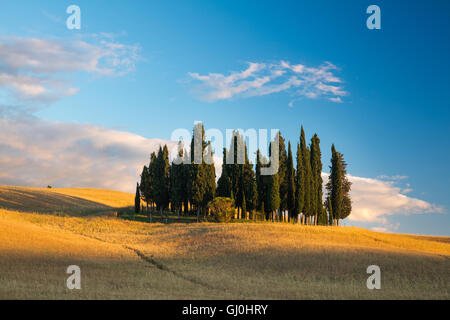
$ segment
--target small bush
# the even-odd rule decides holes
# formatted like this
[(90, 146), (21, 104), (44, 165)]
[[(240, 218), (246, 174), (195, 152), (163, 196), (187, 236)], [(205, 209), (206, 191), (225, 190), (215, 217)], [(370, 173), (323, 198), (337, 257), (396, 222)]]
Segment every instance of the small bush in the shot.
[(208, 207), (210, 211), (212, 219), (215, 221), (220, 222), (230, 222), (233, 217), (235, 212), (234, 207), (233, 201), (231, 198), (223, 197), (217, 197), (208, 203)]

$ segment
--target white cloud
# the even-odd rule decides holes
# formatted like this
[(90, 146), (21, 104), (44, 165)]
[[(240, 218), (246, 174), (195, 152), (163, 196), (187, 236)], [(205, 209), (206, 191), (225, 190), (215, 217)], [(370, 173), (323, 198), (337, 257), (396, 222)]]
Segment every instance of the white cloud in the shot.
[(112, 189), (132, 192), (144, 164), (148, 163), (150, 153), (157, 150), (160, 145), (168, 144), (169, 149), (176, 144), (170, 141), (159, 139), (147, 139), (141, 136), (126, 132), (109, 129), (95, 125), (57, 122), (43, 120), (30, 116), (23, 118), (0, 118), (0, 184), (5, 184), (44, 187), (50, 185), (57, 187), (92, 187)]
[(310, 67), (300, 64), (292, 65), (288, 62), (284, 61), (278, 63), (270, 64), (249, 62), (247, 69), (237, 72), (232, 72), (228, 75), (217, 73), (210, 73), (206, 75), (201, 75), (198, 73), (189, 73), (190, 77), (202, 83), (193, 90), (201, 99), (212, 102), (213, 101), (229, 99), (235, 97), (244, 97), (261, 96), (281, 92), (289, 92), (296, 95), (312, 99), (320, 97), (325, 97), (334, 102), (342, 102), (341, 97), (346, 96), (347, 92), (341, 87), (342, 80), (333, 73), (338, 68), (332, 64), (327, 62), (317, 68)]
[(92, 43), (76, 39), (47, 39), (11, 37), (9, 38), (0, 38), (0, 88), (9, 93), (15, 101), (50, 102), (77, 92), (77, 88), (72, 87), (71, 82), (67, 77), (71, 74), (79, 72), (85, 72), (100, 75), (120, 75), (135, 70), (135, 64), (138, 59), (139, 46), (132, 46), (99, 39)]
[[(443, 213), (444, 209), (438, 206), (419, 199), (407, 196), (405, 190), (395, 186), (393, 181), (383, 181), (378, 179), (359, 177), (349, 175), (349, 179), (352, 183), (351, 195), (352, 201), (352, 212), (348, 219), (351, 221), (363, 222), (380, 223), (386, 225), (388, 222), (387, 217), (396, 214), (402, 214), (406, 215), (410, 214), (429, 213)], [(328, 181), (328, 174), (323, 172), (322, 176), (324, 181)]]

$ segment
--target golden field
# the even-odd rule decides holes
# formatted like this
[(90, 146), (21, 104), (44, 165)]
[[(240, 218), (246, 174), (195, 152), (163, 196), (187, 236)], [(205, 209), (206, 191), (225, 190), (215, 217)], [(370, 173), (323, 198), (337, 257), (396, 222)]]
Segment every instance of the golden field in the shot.
[[(43, 189), (0, 186), (0, 299), (450, 299), (450, 238), (380, 233), (352, 227), (325, 227), (303, 226), (285, 223), (173, 223), (167, 224), (130, 221), (115, 217), (117, 208), (133, 205), (134, 195), (113, 191), (90, 189)], [(82, 290), (67, 290), (65, 269), (72, 264), (80, 266)], [(381, 267), (381, 290), (368, 290), (366, 286), (366, 267), (374, 264)]]

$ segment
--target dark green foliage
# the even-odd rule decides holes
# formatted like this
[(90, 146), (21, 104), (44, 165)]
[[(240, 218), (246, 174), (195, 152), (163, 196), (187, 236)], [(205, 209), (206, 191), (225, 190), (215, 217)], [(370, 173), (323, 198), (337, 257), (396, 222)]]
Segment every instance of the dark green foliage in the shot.
[[(246, 209), (250, 211), (255, 210), (258, 204), (258, 193), (255, 173), (253, 170), (253, 164), (248, 160), (247, 147), (244, 138), (238, 131), (234, 131), (233, 133), (229, 151), (224, 148), (224, 163), (222, 167), (222, 175), (218, 182), (218, 193), (220, 190), (220, 195), (225, 196), (230, 195), (235, 201), (235, 206), (241, 211), (243, 211), (243, 202), (246, 201)], [(245, 219), (245, 213), (240, 216)], [(228, 194), (228, 189), (230, 190)]]
[(273, 174), (275, 175), (267, 176), (269, 177), (267, 195), (267, 206), (266, 210), (272, 214), (271, 218), (273, 222), (274, 217), (273, 216), (279, 208), (280, 207), (280, 203), (279, 188), (280, 188), (278, 174)]
[(322, 189), (323, 181), (321, 176), (322, 172), (321, 152), (320, 147), (320, 140), (316, 133), (311, 140), (311, 158), (312, 180), (312, 188), (313, 186), (312, 195), (312, 206), (315, 217), (316, 224), (326, 224), (326, 214), (325, 210), (323, 206), (323, 193)]
[(304, 176), (303, 187), (305, 191), (303, 213), (306, 217), (310, 217), (314, 214), (313, 199), (313, 181), (311, 164), (310, 159), (310, 151), (306, 144), (305, 136), (303, 126), (301, 128), (300, 148), (301, 148), (303, 166), (304, 170)]
[(296, 207), (295, 198), (295, 171), (293, 165), (293, 158), (292, 154), (291, 145), (289, 141), (288, 146), (287, 171), (286, 180), (288, 184), (287, 193), (287, 208), (289, 212), (289, 218), (290, 218), (294, 217), (295, 213), (295, 205)]
[(184, 152), (181, 141), (178, 146), (178, 153), (171, 166), (170, 175), (170, 194), (171, 208), (179, 213), (181, 210), (184, 201), (186, 197), (186, 189), (185, 174), (185, 170), (183, 162)]
[[(266, 209), (270, 214), (271, 212), (271, 218), (273, 222), (274, 218), (274, 215), (276, 212), (280, 207), (280, 193), (279, 174), (278, 173), (268, 176), (266, 176), (267, 180), (267, 190)], [(269, 148), (269, 155), (270, 155), (272, 148)], [(273, 141), (270, 146), (274, 145)]]
[[(194, 127), (194, 134), (191, 141), (191, 160), (189, 186), (190, 202), (196, 207), (198, 216), (202, 210), (205, 213), (208, 202), (214, 198), (216, 186), (215, 181), (215, 173), (214, 164), (208, 164), (206, 160), (211, 160), (213, 155), (211, 149), (210, 142), (206, 142), (205, 130), (202, 123), (197, 123)], [(196, 155), (195, 151), (195, 145), (201, 146)]]
[[(346, 176), (346, 164), (341, 154), (332, 145), (332, 153), (330, 178), (326, 186), (328, 191), (327, 200), (322, 204), (322, 169), (320, 140), (316, 134), (312, 137), (310, 147), (306, 145), (305, 133), (302, 126), (296, 156), (296, 169), (294, 169), (294, 161), (290, 141), (286, 152), (284, 138), (278, 132), (278, 146), (275, 139), (269, 146), (269, 162), (258, 149), (256, 156), (256, 165), (253, 171), (253, 164), (249, 161), (245, 139), (238, 131), (234, 131), (229, 149), (223, 148), (224, 163), (222, 165), (222, 173), (216, 186), (215, 171), (211, 141), (206, 140), (204, 126), (198, 122), (194, 127), (190, 153), (186, 153), (180, 141), (178, 148), (178, 153), (173, 162), (169, 164), (167, 146), (160, 147), (157, 154), (151, 153), (149, 166), (144, 166), (141, 176), (141, 180), (136, 189), (135, 209), (139, 211), (141, 199), (146, 201), (147, 206), (156, 207), (162, 212), (168, 208), (179, 213), (183, 207), (187, 214), (189, 206), (199, 216), (202, 212), (205, 218), (208, 208), (214, 208), (214, 199), (228, 199), (238, 210), (239, 218), (246, 218), (248, 212), (253, 220), (260, 214), (266, 214), (266, 218), (274, 220), (275, 213), (280, 218), (287, 209), (289, 220), (302, 214), (306, 222), (327, 225), (346, 217), (351, 213), (352, 204), (349, 196), (351, 185)], [(279, 158), (279, 165), (277, 173), (273, 175), (261, 175), (262, 169), (271, 167), (276, 155), (272, 150), (277, 151)], [(196, 144), (201, 147), (195, 150)]]
[(244, 218), (246, 218), (247, 208), (246, 204), (245, 193), (244, 194), (242, 201), (242, 218), (246, 219)]
[(305, 172), (303, 164), (303, 158), (300, 145), (298, 142), (297, 147), (297, 154), (296, 159), (297, 164), (296, 177), (295, 184), (296, 182), (296, 187), (295, 192), (296, 190), (295, 205), (295, 214), (297, 215), (303, 212), (304, 208), (305, 198)]
[(213, 220), (219, 222), (230, 222), (234, 215), (234, 202), (231, 198), (223, 197), (217, 197), (208, 203), (208, 207), (210, 211)]
[(139, 186), (138, 182), (136, 187), (135, 202), (135, 213), (139, 213), (140, 211), (140, 193)]
[(263, 214), (264, 214), (264, 217), (266, 212), (265, 210), (264, 201), (262, 201), (261, 208), (260, 212)]
[(331, 202), (330, 196), (329, 198), (328, 196), (326, 202), (325, 200), (325, 205), (327, 208), (328, 212), (328, 216), (327, 223), (328, 225), (332, 225), (333, 223), (333, 212)]
[(257, 207), (260, 211), (265, 212), (262, 208), (262, 206), (266, 197), (266, 190), (267, 188), (266, 177), (261, 175), (261, 168), (265, 166), (266, 160), (262, 157), (261, 153), (258, 149), (257, 151), (256, 162), (256, 179), (257, 201)]
[(231, 183), (230, 178), (227, 171), (228, 167), (226, 164), (226, 158), (227, 150), (225, 147), (223, 150), (223, 156), (222, 173), (218, 181), (217, 188), (216, 192), (218, 197), (231, 197)]
[(329, 200), (331, 203), (331, 209), (334, 221), (338, 226), (340, 218), (341, 220), (349, 216), (351, 212), (351, 201), (349, 193), (351, 188), (351, 184), (346, 177), (346, 169), (347, 165), (343, 158), (342, 154), (336, 151), (334, 144), (332, 146), (332, 154), (329, 180), (326, 186), (328, 192)]
[(288, 174), (287, 156), (285, 144), (285, 140), (280, 133), (278, 133), (279, 145), (279, 167), (278, 171), (279, 189), (280, 205), (279, 209), (281, 215), (281, 212), (289, 209), (288, 204), (288, 191), (289, 187)]
[(153, 192), (154, 196), (154, 200), (159, 210), (163, 210), (168, 208), (169, 202), (169, 185), (170, 181), (169, 172), (169, 167), (168, 150), (166, 145), (162, 148), (160, 147), (157, 155), (154, 173), (154, 188)]
[(249, 161), (247, 157), (246, 162), (243, 166), (243, 173), (242, 171), (243, 178), (243, 182), (244, 198), (246, 203), (246, 207), (249, 212), (256, 210), (258, 193), (257, 195), (256, 178), (255, 173), (253, 170), (253, 165)]

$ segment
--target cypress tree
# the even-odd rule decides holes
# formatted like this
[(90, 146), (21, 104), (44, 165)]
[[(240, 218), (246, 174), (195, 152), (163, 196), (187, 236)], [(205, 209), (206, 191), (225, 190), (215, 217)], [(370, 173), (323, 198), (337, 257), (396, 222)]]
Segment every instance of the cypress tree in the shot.
[(154, 191), (155, 199), (154, 199), (158, 209), (160, 210), (161, 218), (165, 209), (167, 209), (169, 204), (169, 169), (168, 150), (166, 144), (163, 148), (159, 148), (158, 154), (156, 160), (154, 175)]
[(246, 208), (248, 212), (252, 212), (256, 210), (257, 202), (258, 194), (257, 196), (256, 178), (255, 173), (253, 170), (253, 164), (249, 160), (247, 154), (247, 147), (244, 155), (246, 156), (245, 163), (243, 166), (243, 178), (244, 196), (246, 203)]
[(295, 211), (295, 172), (293, 165), (293, 159), (291, 147), (291, 143), (289, 141), (288, 146), (287, 168), (287, 179), (286, 179), (288, 183), (287, 196), (287, 206), (289, 213), (289, 217), (288, 215), (289, 220), (289, 222), (292, 217), (294, 217)]
[[(212, 175), (210, 165), (206, 164), (202, 156), (208, 146), (205, 137), (205, 131), (202, 123), (197, 123), (194, 127), (194, 133), (191, 142), (191, 156), (190, 185), (190, 200), (197, 210), (197, 220), (199, 219), (200, 211), (202, 211), (206, 208), (207, 202), (213, 193), (206, 189), (210, 187)], [(200, 146), (199, 154), (195, 154), (195, 145)]]
[(218, 197), (231, 197), (231, 183), (230, 178), (228, 174), (228, 167), (229, 167), (226, 163), (226, 159), (227, 149), (223, 147), (223, 157), (222, 172), (220, 177), (218, 181), (217, 188), (216, 192)]
[(302, 160), (305, 174), (304, 179), (304, 184), (303, 184), (305, 192), (303, 213), (309, 225), (310, 216), (311, 217), (313, 213), (312, 198), (313, 193), (312, 192), (312, 172), (310, 158), (310, 151), (306, 144), (304, 131), (302, 125), (301, 129), (301, 133), (300, 144), (302, 156)]
[(149, 187), (148, 191), (149, 195), (149, 201), (153, 208), (153, 204), (155, 201), (155, 187), (154, 189), (155, 183), (155, 178), (157, 171), (157, 156), (155, 152), (154, 151), (151, 155), (150, 163), (148, 169), (148, 175)]
[[(267, 188), (267, 209), (270, 214), (271, 212), (271, 217), (272, 223), (274, 220), (274, 215), (276, 212), (280, 207), (280, 188), (278, 172), (270, 176), (267, 176), (268, 183)], [(269, 157), (272, 149), (271, 147), (273, 143), (273, 141), (269, 147)]]
[(170, 174), (170, 194), (171, 206), (172, 210), (176, 210), (178, 217), (184, 200), (184, 187), (185, 183), (184, 178), (184, 168), (183, 159), (184, 151), (180, 140), (178, 147), (178, 151), (176, 159), (172, 162)]
[(296, 159), (297, 161), (296, 184), (295, 210), (296, 216), (298, 216), (302, 213), (304, 209), (305, 195), (305, 172), (303, 164), (303, 158), (301, 150), (300, 143), (298, 143), (297, 146), (297, 152)]
[(184, 210), (184, 214), (187, 215), (189, 211), (189, 201), (191, 193), (191, 162), (189, 156), (190, 156), (188, 152), (183, 151), (184, 155), (182, 170), (182, 186), (183, 184), (182, 193), (183, 204)]
[(312, 186), (314, 189), (312, 190), (313, 196), (312, 195), (313, 206), (315, 217), (315, 224), (324, 224), (326, 219), (325, 212), (323, 205), (323, 194), (322, 187), (323, 181), (321, 176), (322, 170), (321, 154), (320, 145), (320, 140), (316, 133), (311, 140), (311, 157), (312, 179)]
[(141, 174), (140, 189), (140, 193), (146, 203), (146, 210), (148, 213), (148, 205), (150, 201), (150, 195), (151, 197), (150, 188), (150, 182), (149, 169), (145, 165)]
[(238, 166), (237, 175), (236, 197), (236, 206), (238, 209), (238, 218), (242, 218), (242, 206), (244, 199), (244, 186), (243, 167), (240, 165)]
[(242, 199), (242, 217), (240, 218), (245, 219), (246, 219), (247, 207), (246, 205), (245, 192)]
[(263, 210), (262, 210), (261, 206), (264, 201), (265, 197), (265, 188), (264, 179), (265, 177), (261, 175), (261, 169), (263, 166), (263, 162), (262, 156), (259, 149), (257, 150), (256, 163), (256, 170), (255, 168), (256, 174), (256, 179), (257, 199), (257, 208), (263, 212), (265, 211)]
[(280, 132), (278, 132), (279, 144), (279, 165), (278, 174), (280, 193), (279, 198), (280, 196), (280, 202), (279, 213), (280, 219), (284, 211), (288, 210), (288, 195), (289, 183), (287, 173), (288, 169), (287, 162), (287, 156), (285, 144), (285, 140), (282, 136)]
[(263, 213), (265, 217), (265, 213), (264, 201), (262, 201), (261, 204), (261, 213)]
[(330, 197), (328, 197), (326, 202), (328, 210), (328, 219), (327, 223), (328, 225), (332, 225), (333, 221), (333, 214), (331, 201)]
[(212, 146), (210, 142), (209, 141), (207, 146), (208, 154), (209, 158), (210, 156), (211, 162), (206, 163), (204, 164), (205, 168), (204, 169), (206, 172), (206, 188), (205, 197), (203, 201), (205, 207), (212, 200), (213, 200), (216, 194), (216, 182), (215, 167), (213, 162), (212, 161), (213, 157)]
[(135, 213), (139, 213), (140, 211), (140, 196), (141, 198), (140, 193), (139, 186), (138, 182), (136, 187), (135, 202)]
[(329, 180), (326, 186), (327, 190), (328, 190), (329, 202), (331, 202), (331, 209), (335, 225), (339, 225), (339, 220), (348, 217), (351, 212), (351, 201), (349, 193), (351, 188), (351, 184), (346, 177), (346, 163), (343, 159), (343, 155), (336, 151), (334, 144), (332, 146), (332, 154)]
[(267, 210), (271, 213), (271, 217), (272, 223), (274, 220), (274, 214), (276, 214), (276, 211), (279, 210), (280, 206), (280, 202), (279, 189), (280, 188), (278, 174), (275, 174), (267, 177), (269, 177), (269, 179), (267, 195), (268, 196), (267, 201)]

